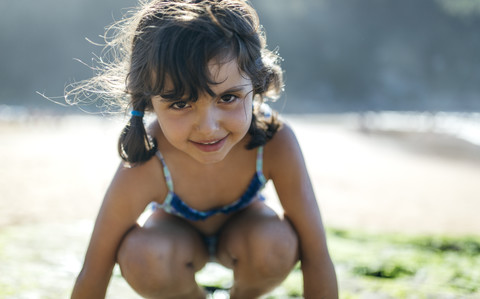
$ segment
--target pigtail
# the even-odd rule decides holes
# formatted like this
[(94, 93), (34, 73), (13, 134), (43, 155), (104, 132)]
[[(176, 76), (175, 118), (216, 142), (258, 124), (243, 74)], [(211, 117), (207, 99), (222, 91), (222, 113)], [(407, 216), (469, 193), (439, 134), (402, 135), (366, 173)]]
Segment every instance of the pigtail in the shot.
[(248, 132), (251, 136), (250, 140), (246, 147), (248, 149), (254, 149), (259, 146), (265, 145), (268, 141), (272, 139), (275, 134), (281, 126), (281, 122), (279, 121), (277, 113), (271, 110), (269, 116), (262, 113), (253, 113), (252, 120), (250, 127)]
[(156, 140), (147, 134), (143, 120), (145, 105), (134, 105), (130, 120), (122, 131), (118, 143), (118, 151), (121, 158), (126, 162), (130, 164), (141, 163), (149, 160), (157, 152), (157, 144)]

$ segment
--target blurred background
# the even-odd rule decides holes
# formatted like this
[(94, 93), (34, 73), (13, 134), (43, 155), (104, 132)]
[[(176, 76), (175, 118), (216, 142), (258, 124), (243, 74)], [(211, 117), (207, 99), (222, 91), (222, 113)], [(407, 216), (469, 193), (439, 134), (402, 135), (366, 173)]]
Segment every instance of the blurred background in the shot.
[[(253, 4), (257, 9), (267, 33), (269, 48), (278, 50), (285, 61), (287, 102), (282, 109), (287, 112), (337, 112), (374, 110), (419, 111), (479, 111), (480, 49), (480, 3), (475, 0), (376, 1), (316, 0), (293, 1), (283, 0), (253, 0)], [(2, 17), (0, 21), (0, 63), (1, 67), (0, 88), (0, 104), (57, 108), (36, 95), (37, 91), (52, 97), (62, 95), (65, 84), (92, 76), (91, 70), (74, 60), (75, 57), (90, 65), (93, 54), (100, 54), (101, 48), (86, 42), (85, 37), (99, 44), (105, 27), (120, 18), (127, 8), (137, 5), (135, 0), (65, 0), (19, 1), (1, 0), (0, 7)]]
[[(480, 288), (480, 123), (480, 0), (362, 0), (252, 0), (267, 34), (268, 48), (278, 50), (284, 61), (286, 88), (284, 95), (273, 105), (296, 132), (304, 153), (328, 233), (329, 241), (344, 298), (479, 298)], [(78, 272), (99, 205), (119, 162), (115, 140), (126, 121), (124, 115), (103, 117), (53, 103), (38, 94), (62, 103), (65, 85), (92, 77), (92, 57), (100, 55), (103, 30), (138, 3), (133, 0), (0, 0), (0, 155), (3, 159), (0, 176), (0, 298), (67, 298)], [(115, 271), (109, 298), (137, 298)], [(301, 292), (296, 275), (287, 286), (272, 298), (297, 298)], [(271, 185), (266, 191), (276, 198)], [(94, 105), (83, 109), (98, 112)]]

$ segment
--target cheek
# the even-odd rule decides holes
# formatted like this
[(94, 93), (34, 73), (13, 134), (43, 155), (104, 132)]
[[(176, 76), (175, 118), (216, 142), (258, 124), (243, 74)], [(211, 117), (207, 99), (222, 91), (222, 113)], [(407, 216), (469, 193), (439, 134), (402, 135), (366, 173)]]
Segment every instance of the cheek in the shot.
[(247, 131), (250, 126), (253, 111), (252, 110), (251, 101), (244, 101), (238, 108), (234, 110), (229, 112), (228, 118), (232, 124), (234, 124), (240, 129), (245, 130), (245, 126), (246, 127)]
[(188, 122), (178, 119), (180, 118), (170, 117), (163, 115), (165, 116), (157, 116), (159, 125), (164, 135), (168, 140), (172, 141), (179, 140), (186, 137), (184, 136), (188, 134)]

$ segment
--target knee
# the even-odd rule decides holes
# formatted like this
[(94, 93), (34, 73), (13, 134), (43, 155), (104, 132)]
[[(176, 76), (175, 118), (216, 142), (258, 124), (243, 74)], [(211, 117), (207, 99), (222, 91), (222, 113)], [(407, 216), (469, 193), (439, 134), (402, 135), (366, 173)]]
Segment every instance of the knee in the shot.
[(273, 227), (271, 228), (266, 228), (257, 235), (255, 239), (259, 240), (257, 244), (252, 244), (252, 250), (254, 254), (254, 263), (258, 269), (259, 272), (266, 276), (282, 276), (288, 274), (298, 260), (298, 237), (291, 227), (283, 228)]
[(137, 228), (126, 236), (119, 249), (117, 257), (117, 261), (120, 267), (122, 275), (132, 288), (140, 294), (146, 297), (154, 297), (171, 295), (180, 293), (187, 290), (191, 286), (194, 279), (195, 268), (193, 260), (193, 254), (189, 252), (188, 248), (179, 244), (178, 240), (166, 239), (160, 239), (155, 236), (155, 231), (151, 229)]
[(246, 246), (243, 258), (250, 262), (251, 267), (255, 268), (255, 272), (265, 278), (276, 278), (286, 276), (291, 270), (298, 260), (298, 238), (296, 233), (288, 222), (284, 221), (280, 222), (276, 222), (253, 228), (246, 237)]

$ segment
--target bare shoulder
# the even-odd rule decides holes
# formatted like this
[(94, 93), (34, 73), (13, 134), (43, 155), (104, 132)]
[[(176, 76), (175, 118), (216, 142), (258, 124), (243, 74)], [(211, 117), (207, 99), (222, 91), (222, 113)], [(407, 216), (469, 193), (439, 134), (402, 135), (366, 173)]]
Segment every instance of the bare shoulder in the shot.
[[(139, 164), (129, 166), (121, 162), (112, 181), (112, 187), (118, 188), (122, 192), (129, 194), (133, 193), (138, 197), (148, 197), (153, 198), (159, 195), (164, 187), (166, 188), (166, 184), (164, 183), (162, 167), (161, 163), (157, 157), (153, 156), (150, 160)], [(150, 136), (157, 137), (159, 130), (158, 122), (154, 121), (147, 126), (147, 132)]]
[(292, 167), (302, 167), (303, 163), (303, 156), (298, 142), (294, 132), (288, 124), (282, 122), (282, 125), (271, 140), (265, 146), (265, 159), (266, 172), (270, 178), (274, 179), (276, 174), (291, 170)]
[(155, 157), (153, 157), (148, 161), (133, 167), (128, 167), (121, 163), (118, 168), (107, 193), (106, 200), (110, 199), (116, 201), (122, 201), (125, 203), (134, 211), (144, 208), (150, 202), (159, 200), (166, 195), (167, 189), (163, 176), (162, 167), (160, 161)]
[(272, 139), (267, 143), (265, 147), (266, 151), (268, 151), (270, 155), (283, 154), (288, 153), (294, 148), (299, 147), (297, 139), (293, 130), (287, 123), (282, 123), (281, 126)]

